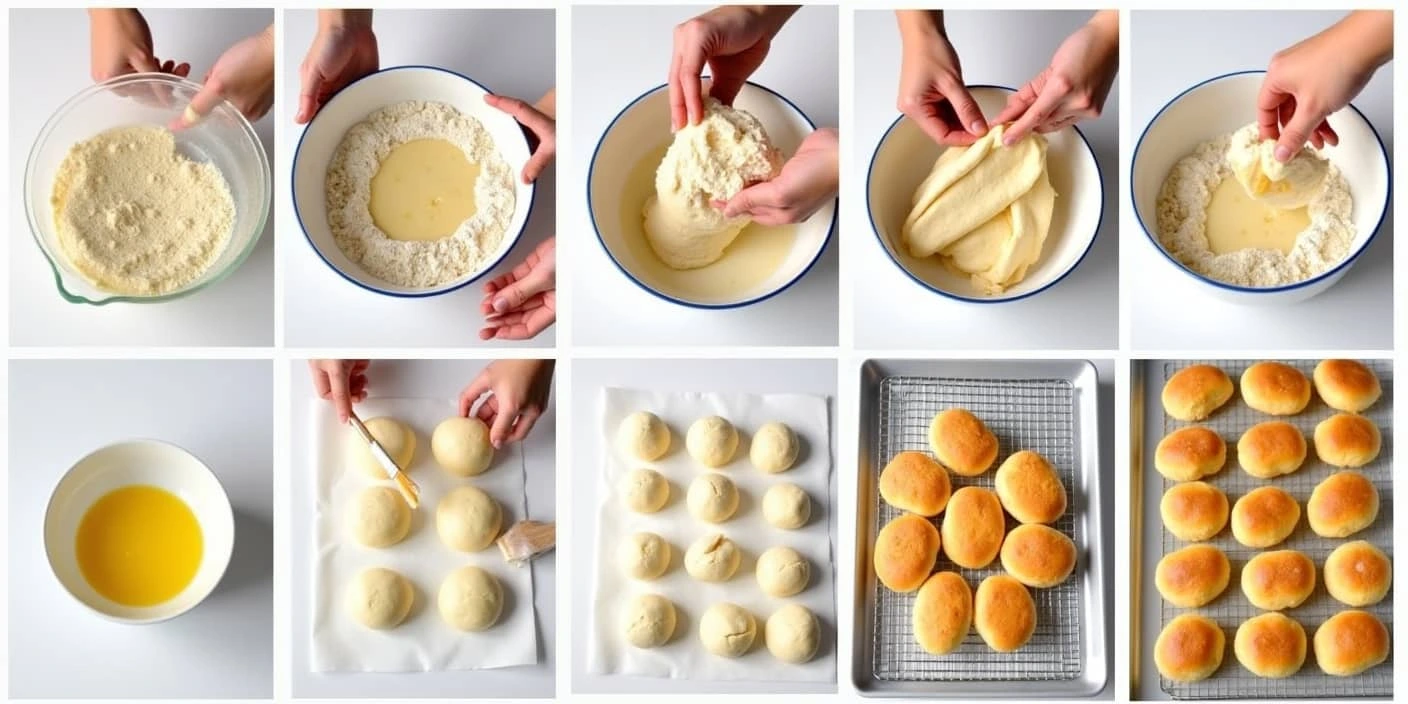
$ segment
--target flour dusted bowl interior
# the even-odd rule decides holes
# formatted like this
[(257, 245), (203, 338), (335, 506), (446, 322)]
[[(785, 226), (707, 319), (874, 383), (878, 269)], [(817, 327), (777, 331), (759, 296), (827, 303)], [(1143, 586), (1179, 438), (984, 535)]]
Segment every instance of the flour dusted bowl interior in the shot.
[(1190, 276), (1202, 289), (1226, 300), (1244, 303), (1287, 303), (1303, 300), (1324, 291), (1339, 280), (1372, 240), (1387, 210), (1390, 180), (1387, 156), (1374, 127), (1352, 106), (1330, 115), (1329, 122), (1340, 137), (1339, 146), (1328, 146), (1321, 152), (1339, 169), (1348, 183), (1353, 200), (1354, 239), (1347, 257), (1328, 271), (1304, 281), (1284, 286), (1261, 288), (1237, 286), (1210, 279), (1186, 267), (1166, 252), (1157, 232), (1157, 202), (1160, 189), (1175, 163), (1195, 150), (1198, 145), (1238, 129), (1256, 119), (1256, 99), (1265, 72), (1251, 71), (1220, 76), (1198, 84), (1172, 99), (1149, 124), (1137, 144), (1131, 169), (1131, 193), (1135, 213), (1150, 242), (1169, 263)]
[[(404, 66), (382, 69), (347, 86), (324, 105), (304, 131), (295, 153), (292, 178), (294, 208), (309, 243), (328, 266), (351, 282), (371, 291), (394, 296), (433, 296), (457, 289), (488, 272), (508, 254), (522, 233), (529, 217), (534, 191), (533, 184), (523, 184), (519, 176), (530, 154), (526, 135), (514, 119), (483, 102), (488, 90), (468, 77), (444, 69), (422, 66)], [(442, 102), (481, 122), (514, 176), (514, 212), (497, 248), (483, 262), (479, 268), (449, 282), (430, 288), (415, 288), (394, 284), (371, 275), (339, 249), (329, 225), (326, 206), (327, 172), (335, 151), (348, 130), (381, 107), (407, 101)]]
[(58, 108), (42, 128), (31, 149), (25, 171), (24, 204), (32, 234), (52, 268), (60, 294), (69, 302), (99, 304), (116, 301), (159, 302), (188, 295), (228, 276), (250, 255), (264, 228), (271, 196), (271, 173), (263, 147), (249, 122), (230, 103), (222, 102), (196, 126), (175, 131), (176, 150), (192, 160), (214, 164), (226, 181), (234, 201), (235, 219), (227, 245), (204, 273), (176, 291), (154, 296), (128, 296), (109, 293), (93, 285), (71, 265), (59, 246), (50, 197), (58, 170), (71, 146), (113, 128), (137, 125), (166, 126), (180, 115), (201, 86), (188, 80), (167, 74), (130, 74), (85, 88)]

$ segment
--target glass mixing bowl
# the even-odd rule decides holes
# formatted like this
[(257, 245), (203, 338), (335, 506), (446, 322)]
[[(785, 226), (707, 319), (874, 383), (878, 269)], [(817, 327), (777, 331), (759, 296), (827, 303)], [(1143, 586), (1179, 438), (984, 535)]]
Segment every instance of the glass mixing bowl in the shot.
[(121, 76), (86, 88), (59, 107), (42, 128), (29, 154), (25, 173), (24, 198), (26, 212), (33, 237), (51, 266), (60, 295), (69, 302), (97, 305), (118, 301), (149, 303), (184, 297), (228, 276), (249, 256), (263, 231), (271, 198), (271, 170), (261, 143), (247, 119), (228, 102), (222, 102), (197, 125), (176, 132), (176, 148), (190, 159), (214, 164), (225, 178), (233, 196), (236, 213), (232, 233), (223, 251), (203, 274), (180, 289), (154, 296), (119, 295), (97, 288), (70, 264), (58, 243), (50, 197), (56, 173), (71, 146), (111, 128), (135, 125), (167, 126), (180, 115), (200, 88), (199, 84), (173, 75), (145, 73)]

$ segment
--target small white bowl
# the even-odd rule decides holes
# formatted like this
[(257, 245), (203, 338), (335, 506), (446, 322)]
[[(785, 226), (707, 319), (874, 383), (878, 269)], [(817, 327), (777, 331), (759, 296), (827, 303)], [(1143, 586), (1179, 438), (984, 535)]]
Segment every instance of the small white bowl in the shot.
[[(1050, 228), (1040, 256), (1022, 281), (993, 296), (976, 289), (969, 276), (951, 271), (937, 257), (915, 258), (901, 240), (901, 227), (912, 207), (913, 195), (945, 147), (936, 143), (912, 121), (902, 116), (896, 119), (877, 145), (868, 173), (867, 205), (872, 227), (883, 249), (898, 268), (919, 285), (941, 295), (964, 302), (981, 303), (1011, 302), (1033, 296), (1055, 285), (1079, 265), (1095, 241), (1103, 212), (1104, 198), (1099, 164), (1083, 134), (1074, 126), (1048, 134), (1047, 167), (1050, 180), (1057, 195)], [(1013, 89), (999, 86), (978, 85), (968, 87), (985, 115), (995, 115), (1004, 107)]]
[[(230, 560), (234, 539), (234, 517), (228, 497), (212, 471), (192, 454), (174, 445), (154, 440), (132, 440), (105, 446), (80, 459), (62, 478), (51, 495), (45, 514), (44, 539), (48, 562), (61, 585), (77, 601), (98, 614), (120, 623), (149, 624), (173, 618), (195, 607), (212, 592), (224, 574)], [(76, 559), (76, 535), (83, 516), (96, 501), (113, 490), (132, 485), (151, 485), (175, 494), (194, 512), (202, 532), (202, 559), (192, 582), (175, 598), (151, 607), (130, 607), (115, 603), (96, 592), (83, 577)]]
[(1357, 231), (1348, 257), (1326, 273), (1290, 285), (1260, 288), (1237, 286), (1206, 277), (1186, 267), (1164, 249), (1155, 232), (1158, 193), (1174, 164), (1202, 143), (1231, 132), (1256, 120), (1256, 100), (1265, 71), (1234, 72), (1202, 81), (1174, 97), (1156, 114), (1137, 142), (1131, 168), (1131, 194), (1135, 214), (1150, 243), (1170, 263), (1199, 284), (1199, 288), (1226, 301), (1247, 304), (1282, 304), (1305, 300), (1324, 291), (1338, 281), (1373, 240), (1387, 212), (1390, 188), (1388, 158), (1381, 140), (1370, 122), (1352, 105), (1334, 113), (1327, 119), (1341, 139), (1338, 146), (1328, 146), (1322, 151), (1343, 173), (1353, 197), (1353, 217)]
[[(719, 299), (691, 297), (669, 289), (668, 284), (646, 273), (661, 266), (639, 262), (637, 252), (648, 253), (648, 248), (631, 247), (627, 238), (644, 238), (642, 228), (627, 229), (621, 221), (621, 196), (631, 173), (639, 163), (671, 140), (668, 87), (662, 84), (637, 97), (612, 120), (597, 145), (591, 161), (587, 191), (590, 215), (598, 240), (621, 272), (644, 290), (664, 300), (693, 308), (724, 309), (741, 307), (771, 298), (801, 279), (819, 259), (834, 228), (836, 203), (830, 202), (797, 226), (793, 247), (773, 274), (756, 287)], [(816, 126), (798, 107), (773, 90), (751, 82), (744, 85), (733, 105), (756, 116), (777, 148), (790, 157)]]
[[(535, 192), (535, 184), (523, 184), (519, 176), (530, 154), (527, 136), (516, 120), (484, 102), (488, 89), (471, 78), (445, 69), (426, 66), (400, 66), (380, 70), (351, 83), (332, 97), (319, 111), (300, 136), (292, 167), (292, 191), (295, 213), (310, 245), (326, 264), (345, 279), (369, 291), (397, 297), (424, 297), (448, 293), (471, 283), (497, 265), (515, 245), (527, 224)], [(430, 289), (399, 286), (370, 275), (341, 251), (336, 243), (327, 220), (325, 183), (329, 164), (345, 133), (375, 110), (391, 104), (415, 100), (443, 102), (478, 120), (487, 130), (512, 173), (515, 186), (515, 210), (497, 250), (476, 270), (445, 284)]]

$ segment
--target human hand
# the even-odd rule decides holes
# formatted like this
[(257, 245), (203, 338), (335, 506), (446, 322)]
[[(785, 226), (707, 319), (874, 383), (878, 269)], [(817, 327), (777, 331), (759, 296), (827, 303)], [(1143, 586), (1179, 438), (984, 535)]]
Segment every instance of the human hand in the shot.
[(183, 77), (189, 76), (190, 63), (177, 63), (171, 60), (161, 61), (153, 54), (153, 41), (149, 27), (143, 16), (135, 9), (108, 8), (89, 10), (90, 24), (90, 72), (94, 81), (101, 82), (117, 76), (142, 72), (164, 72)]
[(366, 400), (368, 378), (366, 372), (369, 366), (369, 360), (351, 360), (318, 359), (307, 361), (315, 389), (320, 398), (332, 402), (340, 422), (346, 423), (352, 412), (352, 404)]
[(272, 107), (274, 100), (274, 29), (272, 24), (263, 31), (237, 42), (221, 55), (204, 79), (202, 87), (192, 99), (187, 109), (171, 123), (172, 129), (190, 127), (214, 110), (221, 102), (227, 100), (251, 122), (258, 120)]
[(730, 106), (747, 79), (757, 70), (768, 53), (771, 39), (798, 8), (777, 6), (720, 6), (675, 27), (673, 39), (674, 50), (668, 77), (672, 130), (677, 130), (688, 124), (697, 124), (703, 117), (703, 91), (701, 77), (706, 62), (710, 68), (711, 76), (709, 95)]
[(468, 417), (476, 401), (486, 394), (490, 394), (473, 414), (490, 426), (490, 442), (497, 450), (506, 442), (520, 441), (526, 437), (548, 404), (554, 364), (552, 360), (499, 360), (489, 364), (480, 373), (460, 394), (459, 409), (460, 415)]
[(516, 340), (528, 339), (536, 336), (555, 322), (555, 236), (543, 242), (520, 264), (510, 272), (495, 278), (484, 286), (485, 295), (481, 305), (481, 312), (486, 316), (485, 325), (480, 332), (480, 338), (486, 340), (494, 338)]
[(371, 25), (371, 10), (319, 10), (319, 30), (300, 67), (301, 86), (298, 111), (294, 123), (303, 124), (309, 122), (328, 99), (346, 85), (379, 69), (379, 59), (377, 41)]
[(1085, 25), (1065, 39), (1054, 54), (1049, 66), (1009, 98), (1007, 104), (994, 120), (993, 124), (1012, 123), (1003, 136), (1004, 144), (1012, 145), (1034, 131), (1042, 133), (1057, 131), (1084, 119), (1098, 117), (1112, 87), (1118, 67), (1119, 23), (1117, 11), (1099, 11)]
[(724, 216), (731, 217), (747, 214), (755, 221), (764, 225), (792, 224), (805, 220), (827, 203), (835, 198), (839, 188), (839, 142), (837, 129), (832, 128), (817, 129), (805, 138), (796, 153), (785, 164), (777, 177), (745, 188), (722, 206)]
[[(556, 149), (555, 130), (555, 121), (549, 112), (528, 104), (520, 99), (492, 94), (487, 94), (484, 99), (486, 103), (512, 117), (531, 132), (536, 138), (538, 143), (524, 167), (521, 176), (524, 183), (533, 183), (554, 157)], [(544, 107), (550, 101), (555, 102), (554, 91), (545, 96), (540, 105)]]
[(897, 108), (920, 127), (935, 142), (948, 146), (968, 146), (987, 133), (988, 124), (976, 102), (964, 84), (959, 57), (944, 32), (941, 13), (936, 11), (902, 10), (896, 12), (902, 39), (902, 60)]

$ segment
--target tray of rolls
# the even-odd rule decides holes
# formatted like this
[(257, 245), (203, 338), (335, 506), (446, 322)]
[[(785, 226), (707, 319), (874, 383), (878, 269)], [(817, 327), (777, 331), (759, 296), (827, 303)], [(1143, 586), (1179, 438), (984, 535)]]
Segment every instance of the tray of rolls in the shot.
[(1088, 696), (1101, 690), (1106, 683), (1098, 451), (1097, 374), (1086, 361), (938, 361), (869, 360), (861, 368), (853, 680), (861, 694), (880, 696)]
[(1144, 535), (1138, 610), (1147, 615), (1142, 631), (1147, 675), (1163, 694), (1177, 699), (1254, 699), (1392, 695), (1392, 366), (1389, 360), (1145, 361), (1137, 376), (1144, 392), (1141, 518)]

